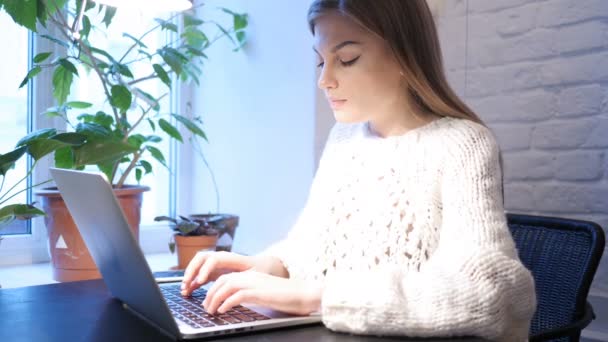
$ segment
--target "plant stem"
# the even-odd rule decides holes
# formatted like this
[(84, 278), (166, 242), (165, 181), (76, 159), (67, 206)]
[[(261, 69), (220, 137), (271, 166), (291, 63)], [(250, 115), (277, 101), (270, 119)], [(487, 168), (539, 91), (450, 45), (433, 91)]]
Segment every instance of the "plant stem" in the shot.
[(138, 83), (148, 80), (156, 78), (156, 73), (154, 73), (150, 75), (127, 83), (130, 87), (131, 86)]
[(143, 149), (139, 151), (135, 152), (133, 158), (131, 162), (127, 168), (122, 174), (117, 184), (117, 188), (122, 188), (126, 179), (126, 178), (131, 171), (136, 165), (140, 158), (142, 153), (143, 153)]
[[(133, 131), (143, 120), (150, 111), (151, 110), (152, 110), (154, 106), (150, 106), (147, 110), (142, 113), (142, 114), (138, 119), (131, 127), (129, 131), (128, 130), (125, 136), (125, 142), (128, 137)], [(168, 95), (168, 93), (166, 93), (157, 99), (157, 103), (159, 103), (162, 99)]]
[(205, 157), (203, 153), (201, 148), (199, 139), (194, 138), (190, 138), (191, 144), (193, 139), (197, 143), (193, 143), (194, 149), (201, 158), (206, 167), (210, 174), (214, 189), (216, 197), (216, 213), (219, 213), (220, 203), (220, 199), (218, 187), (213, 171)]
[[(77, 17), (75, 19), (71, 27), (71, 31), (73, 35), (77, 34), (76, 29), (78, 28), (80, 21), (81, 21), (84, 14), (85, 9), (87, 0), (82, 0), (80, 12), (79, 12)], [(78, 37), (80, 37), (79, 33), (78, 32)]]
[(28, 178), (32, 173), (37, 163), (37, 161), (35, 161), (30, 169), (26, 175), (21, 179), (14, 184), (6, 193), (1, 196), (0, 197), (0, 204), (5, 202), (7, 200), (3, 201), (2, 201), (6, 196), (22, 182)]
[(0, 194), (2, 191), (2, 189), (4, 185), (6, 177), (4, 174), (2, 177), (2, 182), (0, 184)]
[(32, 187), (27, 187), (24, 189), (16, 193), (11, 196), (0, 202), (0, 206), (1, 205), (21, 193), (28, 190), (41, 185), (52, 181), (52, 179), (48, 179), (50, 180), (47, 180), (31, 186)]

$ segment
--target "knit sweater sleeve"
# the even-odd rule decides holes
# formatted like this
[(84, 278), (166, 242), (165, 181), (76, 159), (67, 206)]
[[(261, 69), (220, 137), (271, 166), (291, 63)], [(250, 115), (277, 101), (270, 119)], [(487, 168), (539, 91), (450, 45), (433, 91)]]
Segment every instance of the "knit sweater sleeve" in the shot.
[(357, 333), (385, 335), (432, 336), (479, 336), (495, 340), (523, 341), (527, 339), (529, 325), (536, 303), (533, 279), (530, 273), (520, 262), (507, 226), (501, 196), (501, 172), (498, 159), (498, 147), (491, 133), (483, 126), (473, 130), (459, 131), (449, 136), (447, 152), (442, 172), (441, 199), (443, 208), (441, 231), (438, 245), (428, 261), (417, 271), (406, 272), (398, 266), (359, 272), (345, 271), (327, 274), (322, 302), (322, 314), (325, 325), (332, 330)]
[(344, 135), (349, 133), (343, 125), (335, 124), (331, 130), (322, 153), (317, 170), (311, 184), (306, 203), (294, 224), (288, 232), (287, 236), (274, 243), (258, 254), (261, 255), (269, 255), (279, 259), (288, 272), (290, 278), (301, 279), (310, 278), (311, 274), (310, 270), (311, 262), (315, 257), (311, 246), (318, 245), (318, 239), (321, 235), (321, 226), (317, 220), (323, 211), (325, 198), (323, 192), (326, 187), (332, 168), (328, 164), (335, 159), (336, 140), (343, 139)]

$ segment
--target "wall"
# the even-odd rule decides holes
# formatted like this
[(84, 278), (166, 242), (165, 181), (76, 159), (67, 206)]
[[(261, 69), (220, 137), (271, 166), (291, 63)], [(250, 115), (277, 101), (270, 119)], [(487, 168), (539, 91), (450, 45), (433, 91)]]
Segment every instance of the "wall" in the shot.
[[(209, 60), (204, 67), (201, 87), (193, 91), (193, 113), (202, 115), (210, 143), (202, 148), (214, 172), (220, 189), (221, 211), (238, 214), (241, 220), (234, 246), (240, 252), (254, 253), (283, 236), (294, 222), (305, 201), (315, 168), (314, 155), (315, 69), (311, 38), (307, 28), (306, 15), (309, 1), (261, 1), (225, 0), (221, 1), (207, 1), (199, 14), (204, 18), (218, 17), (214, 7), (223, 6), (232, 10), (249, 14), (249, 42), (244, 51), (235, 53), (228, 41), (219, 42), (208, 52)], [(178, 211), (185, 213), (215, 211), (215, 197), (209, 175), (199, 158), (185, 155), (192, 159), (194, 174), (180, 174), (180, 190), (191, 193), (190, 200), (178, 204)]]
[[(513, 212), (576, 218), (595, 221), (608, 230), (608, 2), (601, 0), (507, 0), (497, 1), (475, 0), (433, 0), (442, 4), (438, 10), (438, 25), (449, 78), (456, 90), (493, 130), (504, 154), (505, 192), (505, 209)], [(608, 266), (604, 260), (594, 283), (594, 290), (608, 291)]]

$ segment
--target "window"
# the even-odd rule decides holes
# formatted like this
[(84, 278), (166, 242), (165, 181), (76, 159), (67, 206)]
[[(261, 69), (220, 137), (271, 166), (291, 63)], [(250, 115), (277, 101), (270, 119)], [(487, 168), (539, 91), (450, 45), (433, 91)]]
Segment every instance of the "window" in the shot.
[[(91, 41), (95, 41), (96, 47), (103, 49), (114, 56), (122, 56), (133, 44), (133, 40), (123, 36), (125, 32), (135, 37), (139, 38), (156, 24), (152, 15), (133, 11), (118, 10), (109, 27), (103, 33), (94, 31), (90, 32)], [(149, 186), (151, 190), (145, 193), (142, 207), (141, 224), (143, 226), (155, 224), (153, 220), (154, 216), (170, 214), (170, 174), (166, 168), (151, 158), (147, 158), (153, 165), (153, 173), (143, 177), (141, 184)], [(94, 111), (99, 110), (100, 106), (104, 106), (105, 97), (98, 76), (93, 72), (88, 72), (79, 66), (79, 77), (75, 78), (69, 99), (88, 102), (95, 104)], [(165, 31), (155, 30), (143, 39), (143, 43), (152, 51), (161, 46), (169, 39)], [(167, 87), (158, 80), (142, 81), (138, 86), (148, 93), (158, 96), (169, 91)], [(124, 60), (136, 77), (148, 71), (149, 66), (143, 70), (139, 70), (128, 62), (144, 58), (134, 49)], [(169, 158), (170, 143), (169, 138), (156, 131), (158, 136), (163, 136), (163, 141), (157, 147), (162, 151), (166, 158)], [(167, 96), (161, 100), (161, 114), (170, 114), (171, 96)], [(145, 135), (153, 133), (150, 126), (143, 122), (138, 128), (139, 132)], [(126, 184), (137, 184), (132, 172)], [(81, 113), (71, 110), (70, 115), (75, 116), (69, 120), (75, 122), (75, 117)], [(109, 114), (111, 110), (106, 102), (104, 111)], [(138, 67), (144, 67), (140, 62)], [(122, 170), (126, 167), (123, 163)]]
[[(27, 133), (29, 124), (30, 103), (28, 93), (28, 87), (19, 88), (19, 84), (28, 71), (28, 62), (30, 58), (30, 36), (27, 30), (15, 24), (7, 13), (0, 11), (0, 29), (3, 33), (3, 48), (11, 53), (0, 54), (0, 75), (2, 75), (2, 82), (0, 82), (0, 153), (3, 154), (12, 151), (17, 141)], [(26, 158), (21, 158), (14, 168), (7, 173), (5, 179), (0, 179), (0, 196), (6, 194), (4, 200), (10, 197), (26, 187), (26, 183), (22, 182), (9, 193), (6, 192), (26, 174), (27, 163)], [(30, 232), (29, 222), (15, 221), (10, 226), (2, 228), (2, 234), (21, 234)], [(22, 192), (3, 204), (26, 203), (29, 196), (26, 192)]]

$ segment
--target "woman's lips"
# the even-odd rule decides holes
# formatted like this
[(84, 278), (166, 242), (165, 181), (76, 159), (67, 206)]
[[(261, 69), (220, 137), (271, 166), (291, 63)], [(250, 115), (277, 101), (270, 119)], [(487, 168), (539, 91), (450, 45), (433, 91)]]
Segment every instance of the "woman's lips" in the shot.
[(346, 100), (330, 99), (329, 101), (332, 109), (339, 109), (344, 106), (344, 104), (348, 101)]

